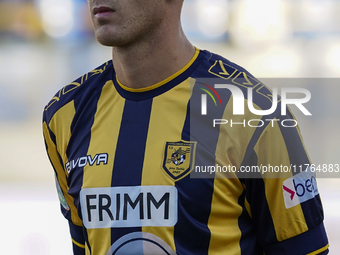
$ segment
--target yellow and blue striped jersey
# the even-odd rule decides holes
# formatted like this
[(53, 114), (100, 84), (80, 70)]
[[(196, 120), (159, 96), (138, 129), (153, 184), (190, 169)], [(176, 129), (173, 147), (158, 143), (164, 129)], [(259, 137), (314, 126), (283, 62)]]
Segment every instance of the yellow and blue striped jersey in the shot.
[[(271, 92), (262, 84), (241, 67), (213, 53), (197, 49), (191, 61), (177, 73), (162, 82), (143, 89), (130, 89), (121, 84), (117, 79), (111, 60), (61, 89), (45, 107), (43, 117), (43, 130), (47, 152), (55, 172), (62, 213), (68, 219), (75, 254), (111, 255), (116, 254), (205, 254), (209, 255), (232, 254), (272, 254), (277, 255), (328, 254), (328, 243), (323, 224), (323, 212), (314, 176), (310, 173), (276, 172), (272, 174), (255, 172), (250, 175), (242, 174), (242, 170), (257, 166), (284, 166), (310, 164), (298, 127), (285, 127), (278, 121), (264, 121), (268, 119), (295, 119), (288, 110), (287, 116), (282, 116), (276, 111), (269, 116), (258, 116), (246, 109), (244, 115), (233, 115), (233, 97), (229, 90), (218, 90), (218, 99), (213, 103), (214, 94), (212, 80), (234, 85), (244, 91), (251, 86), (255, 92), (252, 99), (256, 109), (269, 109)], [(208, 114), (202, 114), (202, 94), (211, 94), (206, 103)], [(228, 120), (228, 124), (212, 126), (215, 119)], [(238, 171), (217, 171), (229, 167)]]

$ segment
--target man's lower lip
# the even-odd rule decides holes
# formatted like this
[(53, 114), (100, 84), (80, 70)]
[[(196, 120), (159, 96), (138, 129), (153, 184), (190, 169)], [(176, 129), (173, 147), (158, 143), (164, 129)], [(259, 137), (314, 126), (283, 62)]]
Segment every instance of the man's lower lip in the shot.
[(100, 18), (102, 18), (110, 16), (114, 14), (114, 11), (107, 11), (105, 12), (99, 12), (95, 14), (95, 17)]

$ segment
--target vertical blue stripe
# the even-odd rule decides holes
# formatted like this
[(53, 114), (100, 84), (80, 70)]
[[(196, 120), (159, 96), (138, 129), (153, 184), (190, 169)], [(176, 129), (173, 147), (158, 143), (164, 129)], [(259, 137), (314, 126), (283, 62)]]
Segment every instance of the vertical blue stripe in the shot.
[(263, 250), (259, 246), (257, 240), (257, 232), (255, 228), (254, 227), (252, 220), (250, 216), (245, 208), (245, 204), (244, 206), (246, 193), (245, 190), (240, 197), (239, 196), (238, 202), (242, 207), (242, 212), (238, 220), (238, 225), (241, 232), (240, 246), (241, 252), (242, 255), (250, 255), (248, 254), (257, 255), (263, 255)]
[[(243, 173), (239, 172), (238, 176), (245, 185), (245, 196), (250, 205), (252, 216), (252, 221), (251, 223), (257, 236), (257, 243), (253, 243), (253, 236), (249, 232), (249, 226), (245, 223), (248, 221), (245, 216), (245, 210), (239, 218), (239, 227), (242, 234), (240, 242), (241, 254), (248, 254), (250, 242), (253, 246), (251, 248), (258, 252), (257, 244), (259, 244), (263, 246), (269, 243), (273, 243), (277, 242), (276, 233), (272, 217), (270, 211), (265, 192), (265, 185), (261, 175), (261, 173)], [(270, 116), (263, 116), (262, 120), (266, 123), (261, 127), (257, 127), (249, 143), (243, 160), (241, 166), (254, 166), (258, 165), (258, 159), (254, 148), (257, 143), (259, 138), (265, 129), (270, 123), (264, 120), (275, 118), (275, 113)], [(244, 201), (239, 200), (240, 205), (244, 207)]]
[[(123, 186), (141, 186), (142, 173), (147, 136), (151, 111), (152, 101), (150, 98), (150, 100), (140, 101), (138, 102), (126, 100), (123, 113), (114, 161), (111, 187)], [(113, 243), (121, 237), (129, 233), (137, 231), (141, 231), (141, 227), (133, 227), (129, 228), (111, 228), (111, 241)]]
[[(269, 208), (265, 193), (265, 185), (263, 179), (255, 178), (257, 179), (246, 179), (244, 182), (246, 186), (246, 196), (247, 200), (250, 204), (252, 216), (252, 226), (257, 234), (257, 238), (256, 242), (260, 245), (265, 246), (269, 244), (277, 242), (276, 233), (272, 217)], [(243, 214), (239, 217), (239, 227), (241, 231), (242, 235), (240, 243), (242, 254), (250, 254), (246, 252), (249, 248), (250, 242), (252, 242), (253, 236), (249, 234), (249, 226), (244, 222), (248, 220), (246, 220)], [(251, 243), (254, 245), (251, 249), (257, 250), (256, 243)]]
[[(186, 254), (208, 254), (211, 235), (208, 225), (209, 218), (211, 211), (211, 206), (214, 189), (214, 174), (207, 176), (203, 173), (192, 173), (174, 184), (178, 190), (178, 221), (174, 229), (174, 235), (176, 250), (177, 254), (185, 255)], [(208, 109), (215, 109), (213, 113), (203, 116), (201, 114), (201, 94), (203, 93), (196, 84), (193, 91), (190, 101), (187, 107), (187, 114), (182, 133), (182, 139), (188, 141), (197, 141), (195, 160), (195, 166), (215, 166), (215, 154), (220, 130), (219, 127), (213, 128), (212, 126), (214, 118), (221, 118), (224, 111), (224, 107), (215, 107), (213, 100), (208, 100)]]
[[(101, 92), (101, 87), (95, 91), (90, 91), (86, 94), (81, 97), (77, 97), (74, 101), (75, 110), (75, 114), (73, 120), (71, 124), (71, 135), (66, 153), (69, 160), (76, 160), (76, 159), (87, 155), (88, 149), (90, 143), (91, 137), (91, 129), (94, 122), (94, 117), (97, 110), (97, 103), (99, 99)], [(83, 168), (76, 168), (71, 171), (67, 180), (67, 183), (69, 187), (68, 193), (74, 198), (74, 203), (78, 211), (78, 215), (82, 220), (80, 201), (79, 197), (79, 193), (81, 189), (83, 181)], [(84, 231), (85, 239), (88, 243), (87, 233), (88, 232)], [(88, 248), (91, 250), (91, 247)]]

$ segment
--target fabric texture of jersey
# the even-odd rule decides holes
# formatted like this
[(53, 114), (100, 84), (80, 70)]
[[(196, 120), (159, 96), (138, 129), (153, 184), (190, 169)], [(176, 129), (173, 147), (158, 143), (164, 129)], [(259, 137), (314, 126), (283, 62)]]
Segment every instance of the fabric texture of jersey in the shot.
[[(328, 243), (323, 224), (323, 212), (313, 173), (295, 173), (282, 171), (269, 173), (255, 172), (248, 174), (240, 170), (258, 166), (285, 166), (310, 164), (298, 127), (286, 127), (279, 122), (286, 119), (285, 126), (292, 125), (294, 118), (289, 110), (286, 116), (281, 116), (279, 103), (276, 111), (268, 116), (254, 115), (246, 106), (244, 115), (233, 115), (233, 103), (235, 99), (229, 89), (214, 89), (214, 83), (230, 84), (240, 89), (245, 96), (245, 106), (248, 100), (246, 88), (251, 87), (255, 92), (251, 98), (255, 109), (270, 109), (272, 102), (272, 92), (244, 69), (217, 55), (206, 51), (196, 50), (195, 56), (184, 68), (164, 81), (147, 88), (134, 90), (126, 87), (117, 80), (111, 60), (62, 88), (45, 107), (43, 117), (43, 129), (47, 152), (54, 169), (62, 213), (69, 222), (74, 254), (110, 255), (117, 254), (210, 254), (270, 254), (277, 255), (328, 254)], [(202, 95), (206, 95), (207, 114), (202, 114)], [(226, 124), (213, 126), (214, 119), (229, 120)], [(224, 167), (234, 167), (237, 171), (218, 171)]]

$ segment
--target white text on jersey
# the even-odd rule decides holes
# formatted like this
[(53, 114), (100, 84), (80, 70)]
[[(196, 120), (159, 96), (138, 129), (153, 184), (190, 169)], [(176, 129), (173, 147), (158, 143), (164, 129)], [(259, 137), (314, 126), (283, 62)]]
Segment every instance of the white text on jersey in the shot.
[(119, 187), (97, 188), (86, 188), (81, 190), (80, 197), (84, 227), (89, 229), (94, 228), (134, 227), (141, 226), (174, 226), (177, 221), (177, 189), (173, 186), (134, 186), (130, 187)]
[(80, 167), (84, 167), (88, 164), (91, 166), (95, 164), (96, 162), (96, 165), (100, 165), (102, 162), (104, 166), (105, 165), (108, 163), (108, 154), (106, 153), (102, 153), (100, 154), (96, 154), (92, 159), (92, 156), (90, 155), (85, 156), (75, 159), (77, 160), (72, 160), (68, 161), (65, 165), (65, 167), (68, 173), (70, 173), (70, 171), (77, 167), (82, 168)]

